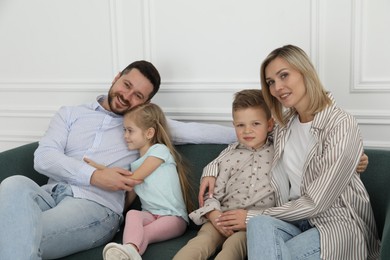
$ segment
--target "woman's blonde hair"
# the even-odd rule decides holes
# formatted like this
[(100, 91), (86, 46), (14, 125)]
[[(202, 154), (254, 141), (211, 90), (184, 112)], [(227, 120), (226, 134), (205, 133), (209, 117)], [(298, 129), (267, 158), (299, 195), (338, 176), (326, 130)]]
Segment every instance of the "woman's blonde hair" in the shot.
[(286, 121), (297, 111), (293, 108), (288, 108), (285, 114), (286, 109), (282, 105), (276, 98), (271, 95), (266, 79), (265, 71), (268, 65), (274, 60), (279, 57), (286, 61), (292, 68), (296, 70), (302, 75), (306, 89), (306, 92), (309, 98), (308, 112), (314, 115), (322, 110), (332, 103), (331, 99), (328, 96), (322, 84), (314, 67), (306, 53), (298, 47), (293, 45), (286, 45), (276, 49), (269, 54), (263, 62), (260, 69), (261, 87), (264, 98), (268, 105), (270, 107), (274, 117), (279, 124), (284, 125), (288, 122)]
[(152, 128), (156, 131), (152, 139), (150, 140), (152, 144), (160, 143), (166, 145), (170, 151), (176, 163), (176, 167), (178, 172), (182, 193), (187, 210), (187, 212), (192, 212), (195, 208), (194, 204), (191, 198), (193, 191), (192, 187), (189, 181), (189, 176), (190, 172), (186, 162), (182, 156), (178, 153), (173, 144), (171, 140), (170, 134), (168, 129), (167, 122), (166, 118), (162, 110), (158, 105), (151, 103), (147, 103), (138, 106), (128, 111), (124, 116), (126, 118), (131, 118), (137, 126), (143, 130), (148, 130), (146, 129)]

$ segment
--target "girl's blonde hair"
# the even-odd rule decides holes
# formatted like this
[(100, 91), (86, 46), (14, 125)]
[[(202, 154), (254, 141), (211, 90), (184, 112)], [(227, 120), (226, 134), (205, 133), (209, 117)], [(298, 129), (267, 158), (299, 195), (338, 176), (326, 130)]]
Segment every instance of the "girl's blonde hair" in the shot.
[(170, 151), (176, 163), (176, 167), (178, 172), (182, 193), (187, 210), (189, 212), (193, 211), (195, 208), (193, 201), (191, 197), (193, 190), (190, 184), (189, 180), (189, 176), (190, 172), (186, 162), (182, 156), (178, 153), (173, 144), (171, 140), (170, 134), (168, 129), (167, 122), (166, 118), (162, 110), (158, 105), (151, 103), (147, 103), (138, 106), (130, 110), (125, 114), (124, 118), (131, 118), (138, 127), (144, 130), (151, 128), (155, 129), (155, 133), (152, 139), (150, 140), (152, 144), (160, 143), (166, 145)]
[(331, 100), (328, 96), (320, 80), (314, 67), (306, 53), (298, 47), (293, 45), (286, 45), (276, 49), (269, 54), (263, 62), (260, 69), (261, 87), (264, 98), (271, 110), (275, 119), (276, 119), (281, 126), (285, 125), (291, 116), (296, 113), (296, 109), (292, 108), (287, 109), (287, 114), (284, 113), (285, 109), (277, 99), (271, 95), (266, 79), (265, 70), (270, 63), (278, 57), (284, 60), (294, 69), (298, 71), (302, 75), (306, 89), (306, 91), (310, 101), (308, 108), (308, 112), (314, 115), (324, 109), (333, 102)]

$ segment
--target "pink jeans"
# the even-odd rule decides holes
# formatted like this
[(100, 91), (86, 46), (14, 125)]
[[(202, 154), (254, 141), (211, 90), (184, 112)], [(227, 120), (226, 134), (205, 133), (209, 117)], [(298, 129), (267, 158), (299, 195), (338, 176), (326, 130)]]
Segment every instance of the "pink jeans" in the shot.
[(127, 212), (125, 226), (123, 236), (123, 244), (128, 244), (130, 243), (138, 247), (140, 256), (144, 253), (148, 245), (148, 244), (166, 240), (182, 235), (185, 231), (187, 226), (187, 222), (183, 218), (176, 216), (164, 216), (154, 215), (146, 211), (131, 210)]

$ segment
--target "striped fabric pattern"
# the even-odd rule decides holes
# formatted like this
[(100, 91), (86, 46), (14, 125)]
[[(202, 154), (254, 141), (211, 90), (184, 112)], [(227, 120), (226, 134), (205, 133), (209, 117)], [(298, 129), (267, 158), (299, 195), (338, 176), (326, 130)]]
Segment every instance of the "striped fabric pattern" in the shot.
[[(280, 187), (286, 185), (284, 177), (272, 175), (271, 183), (275, 190), (277, 207), (267, 209), (262, 213), (287, 221), (306, 219), (319, 230), (321, 239), (321, 259), (341, 259), (345, 260), (370, 259), (378, 259), (380, 243), (378, 237), (375, 222), (368, 195), (360, 178), (355, 170), (359, 161), (363, 148), (360, 132), (356, 120), (350, 115), (335, 105), (333, 105), (315, 115), (310, 131), (317, 141), (309, 154), (304, 167), (303, 178), (301, 188), (301, 197), (294, 201), (287, 201), (288, 196), (285, 189), (281, 191)], [(294, 117), (293, 116), (285, 127), (275, 126), (274, 138), (275, 154), (273, 162), (273, 168), (277, 164), (282, 155), (289, 132), (289, 125)]]

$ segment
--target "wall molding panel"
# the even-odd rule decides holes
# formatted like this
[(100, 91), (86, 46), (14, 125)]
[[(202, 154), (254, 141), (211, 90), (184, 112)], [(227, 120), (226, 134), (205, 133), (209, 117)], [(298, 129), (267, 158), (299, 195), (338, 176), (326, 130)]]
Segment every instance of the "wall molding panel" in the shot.
[(0, 92), (63, 92), (72, 92), (76, 93), (83, 92), (99, 92), (104, 91), (103, 93), (107, 92), (108, 88), (106, 87), (111, 85), (111, 82), (100, 80), (69, 81), (63, 80), (47, 81), (41, 80), (31, 80), (27, 81), (0, 81)]
[(310, 2), (311, 6), (311, 26), (310, 51), (310, 55), (312, 62), (318, 71), (318, 72), (321, 76), (323, 74), (321, 70), (322, 67), (320, 63), (321, 57), (321, 51), (320, 53), (321, 48), (320, 44), (322, 35), (321, 34), (321, 27), (323, 23), (321, 15), (321, 3), (319, 0), (315, 0)]
[(365, 38), (367, 27), (368, 22), (367, 5), (375, 2), (370, 1), (358, 0), (352, 0), (352, 16), (351, 37), (352, 35), (351, 44), (351, 85), (350, 89), (351, 93), (357, 93), (361, 92), (366, 93), (383, 93), (390, 92), (390, 80), (389, 75), (385, 75), (379, 78), (371, 77), (368, 79), (364, 77), (363, 64), (365, 55), (364, 55), (367, 50), (365, 47), (367, 44), (367, 39)]
[(212, 93), (231, 92), (232, 95), (236, 92), (245, 88), (260, 88), (260, 82), (249, 81), (231, 82), (233, 81), (225, 82), (218, 82), (204, 81), (198, 80), (200, 81), (186, 82), (182, 81), (168, 82), (163, 82), (160, 90), (158, 91), (161, 93), (172, 93), (172, 94), (176, 93), (180, 94), (181, 93), (191, 92), (195, 93), (214, 92)]
[(363, 111), (359, 110), (361, 111), (349, 111), (357, 120), (361, 125), (373, 125), (371, 126), (381, 125), (390, 126), (390, 111)]
[(365, 149), (374, 149), (385, 150), (389, 150), (390, 144), (390, 142), (386, 141), (363, 141)]
[(35, 106), (28, 107), (24, 107), (4, 106), (0, 106), (0, 118), (5, 117), (16, 118), (34, 118), (32, 119), (40, 118), (44, 118), (51, 119), (51, 118), (56, 112), (58, 108), (56, 107), (43, 107), (39, 108)]
[(39, 141), (43, 134), (43, 132), (30, 132), (26, 131), (26, 132), (12, 133), (0, 131), (0, 142), (7, 142), (14, 143), (12, 142), (19, 143), (27, 143), (32, 142)]
[[(0, 151), (40, 139), (58, 108), (64, 105), (77, 105), (93, 101), (99, 95), (107, 93), (114, 76), (130, 62), (141, 59), (149, 60), (159, 69), (162, 79), (159, 93), (152, 100), (159, 104), (170, 118), (178, 120), (221, 124), (231, 126), (231, 105), (234, 93), (242, 89), (260, 88), (259, 71), (260, 63), (272, 49), (287, 44), (295, 44), (307, 51), (322, 81), (331, 88), (340, 105), (355, 116), (364, 134), (364, 145), (372, 147), (390, 150), (390, 138), (386, 133), (390, 131), (390, 96), (390, 74), (386, 73), (390, 58), (390, 50), (377, 41), (377, 36), (390, 44), (390, 36), (381, 32), (382, 24), (390, 22), (390, 18), (384, 17), (384, 23), (378, 23), (385, 12), (385, 2), (360, 0), (343, 1), (331, 0), (276, 1), (250, 0), (241, 3), (234, 0), (196, 1), (158, 0), (109, 0), (87, 3), (82, 1), (72, 4), (65, 2), (54, 4), (47, 1), (33, 3), (14, 0), (3, 6), (0, 18), (0, 35), (4, 35), (0, 45), (0, 95), (3, 101), (0, 105)], [(385, 57), (382, 61), (376, 58), (380, 50)], [(274, 19), (276, 9), (280, 19)]]
[(150, 0), (139, 0), (141, 1), (142, 25), (142, 35), (143, 51), (143, 55), (145, 59), (153, 62), (153, 56), (154, 51), (153, 44), (153, 34), (155, 30), (154, 25), (154, 21), (152, 11), (153, 11), (152, 7), (153, 3), (152, 4)]
[(118, 0), (109, 0), (109, 13), (111, 41), (112, 63), (112, 72), (115, 76), (121, 68), (119, 66), (120, 59), (119, 57), (122, 52), (123, 45), (121, 44), (124, 40), (120, 38), (120, 35), (123, 35), (123, 19), (122, 14), (120, 11), (122, 6), (121, 4), (122, 2)]

